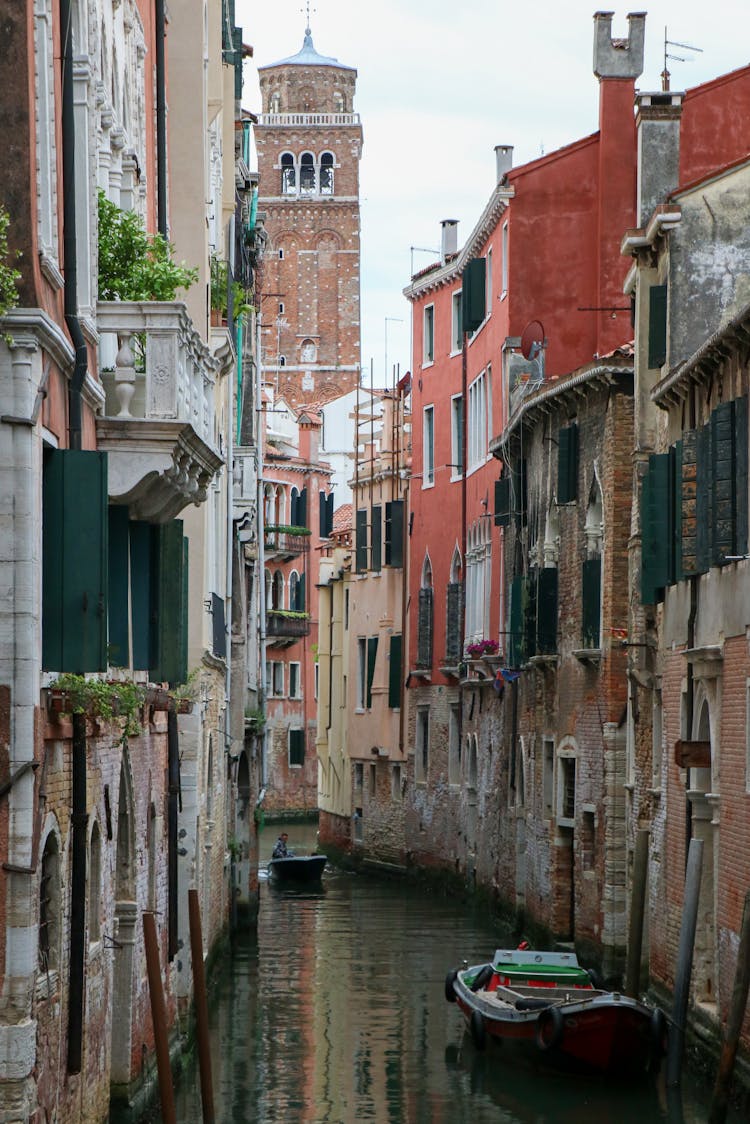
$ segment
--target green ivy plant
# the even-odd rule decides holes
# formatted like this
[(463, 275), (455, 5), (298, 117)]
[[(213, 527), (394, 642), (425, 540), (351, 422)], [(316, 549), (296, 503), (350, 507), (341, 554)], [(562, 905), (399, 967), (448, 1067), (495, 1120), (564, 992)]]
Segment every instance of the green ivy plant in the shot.
[(265, 524), (265, 532), (268, 534), (286, 534), (296, 536), (309, 536), (312, 531), (308, 528), (303, 526), (299, 526), (279, 524)]
[(264, 730), (266, 723), (266, 716), (264, 710), (259, 707), (252, 709), (248, 708), (245, 712), (245, 720), (249, 727), (256, 733), (260, 733)]
[(178, 289), (188, 289), (198, 278), (198, 270), (172, 260), (173, 248), (161, 234), (148, 234), (139, 215), (133, 211), (123, 211), (108, 199), (100, 188), (98, 195), (99, 247), (98, 293), (100, 300), (153, 301), (169, 301), (174, 299)]
[[(13, 258), (8, 247), (8, 230), (11, 218), (5, 208), (0, 205), (0, 319), (10, 309), (16, 306), (18, 299), (17, 283), (21, 276), (20, 271), (12, 264)], [(6, 342), (10, 342), (10, 338), (6, 333), (4, 337)], [(20, 251), (15, 254), (16, 259), (21, 256)]]
[(298, 620), (304, 620), (309, 619), (309, 613), (305, 611), (286, 610), (278, 609), (269, 609), (267, 615), (285, 619)]
[(63, 672), (50, 686), (53, 691), (60, 691), (64, 698), (64, 713), (83, 714), (109, 721), (119, 718), (123, 720), (122, 741), (129, 737), (136, 737), (142, 733), (140, 712), (145, 700), (145, 693), (142, 687), (130, 680), (110, 681)]

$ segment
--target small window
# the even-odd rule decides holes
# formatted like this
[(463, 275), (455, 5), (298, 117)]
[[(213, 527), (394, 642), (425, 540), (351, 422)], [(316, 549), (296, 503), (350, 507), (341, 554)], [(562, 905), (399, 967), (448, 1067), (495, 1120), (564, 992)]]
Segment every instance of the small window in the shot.
[(461, 776), (461, 748), (459, 726), (459, 708), (455, 706), (450, 708), (449, 723), (449, 745), (448, 776), (449, 784), (454, 785), (460, 784)]
[(283, 302), (279, 302), (278, 307), (278, 312), (281, 316), (283, 314), (285, 310), (285, 306)]
[(507, 294), (509, 282), (509, 227), (507, 221), (502, 228), (502, 257), (501, 268), (502, 272), (501, 277), (501, 299)]
[(278, 363), (279, 367), (285, 367), (286, 365), (286, 357), (282, 354), (283, 355), (279, 355)]
[(279, 260), (283, 260), (284, 258), (284, 252), (283, 248), (279, 248), (278, 252), (278, 256)]
[(284, 693), (284, 664), (279, 661), (272, 661), (272, 694), (276, 697), (283, 697)]
[(301, 686), (301, 681), (300, 670), (301, 666), (299, 662), (290, 662), (289, 667), (289, 697), (297, 699), (302, 697)]
[[(293, 155), (290, 153), (284, 153), (281, 157), (281, 184), (282, 194), (289, 195), (296, 194), (296, 172)], [(283, 257), (283, 251), (279, 250), (279, 258)]]
[(353, 768), (353, 787), (355, 793), (361, 793), (363, 788), (364, 767), (362, 762), (355, 762)]
[(415, 778), (418, 783), (426, 783), (428, 775), (429, 759), (429, 709), (420, 707), (417, 712), (417, 732), (415, 754)]
[(434, 484), (435, 463), (434, 458), (434, 406), (424, 407), (423, 420), (423, 488), (430, 487)]
[(369, 783), (370, 787), (370, 795), (373, 800), (377, 797), (377, 766), (373, 761), (370, 765), (370, 779)]
[(324, 152), (321, 156), (320, 167), (320, 195), (332, 195), (334, 192), (334, 158), (332, 153), (328, 152)]
[(553, 796), (554, 758), (554, 740), (549, 738), (543, 738), (543, 790), (544, 812), (545, 818), (551, 818), (553, 813)]
[(572, 828), (575, 824), (576, 800), (576, 759), (572, 756), (560, 756), (558, 760), (557, 822), (559, 826)]
[(428, 364), (434, 362), (434, 305), (429, 305), (424, 308), (423, 329), (423, 364)]
[(289, 766), (295, 768), (304, 766), (305, 756), (304, 730), (300, 728), (289, 728), (288, 752)]
[(355, 842), (360, 843), (363, 841), (363, 811), (361, 807), (356, 807), (354, 812), (353, 821), (353, 833)]
[(452, 353), (461, 352), (463, 341), (462, 326), (462, 290), (457, 290), (452, 297), (451, 345)]
[(402, 800), (402, 772), (400, 763), (392, 766), (391, 775), (391, 800), (399, 802)]

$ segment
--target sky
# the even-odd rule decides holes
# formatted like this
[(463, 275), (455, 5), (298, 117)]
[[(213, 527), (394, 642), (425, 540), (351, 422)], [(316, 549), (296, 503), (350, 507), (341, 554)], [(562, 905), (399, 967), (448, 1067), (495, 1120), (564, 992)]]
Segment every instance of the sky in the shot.
[[(362, 363), (367, 384), (372, 362), (375, 385), (391, 384), (394, 364), (402, 375), (410, 366), (409, 305), (402, 293), (412, 273), (436, 259), (442, 219), (457, 219), (459, 248), (469, 236), (495, 186), (495, 144), (514, 145), (514, 167), (596, 131), (598, 124), (598, 83), (592, 72), (594, 12), (601, 9), (588, 0), (387, 0), (367, 5), (358, 0), (318, 0), (310, 5), (310, 22), (315, 50), (358, 70), (354, 109), (361, 115), (365, 144), (360, 168)], [(686, 89), (750, 63), (750, 10), (747, 0), (653, 0), (613, 10), (613, 37), (628, 36), (627, 11), (647, 11), (644, 72), (636, 85), (641, 90), (660, 90), (666, 39), (701, 51), (668, 46), (672, 90)], [(302, 0), (275, 0), (271, 6), (236, 0), (236, 20), (255, 55), (245, 63), (244, 109), (261, 111), (256, 68), (295, 54), (302, 46), (307, 10)]]

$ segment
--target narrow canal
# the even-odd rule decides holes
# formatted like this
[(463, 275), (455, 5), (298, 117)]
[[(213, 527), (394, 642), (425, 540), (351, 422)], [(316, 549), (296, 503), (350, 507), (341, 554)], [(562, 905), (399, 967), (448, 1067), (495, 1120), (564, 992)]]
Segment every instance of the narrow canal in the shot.
[[(224, 974), (214, 982), (210, 993), (213, 1076), (217, 1124), (356, 1124), (361, 1121), (392, 1124), (640, 1124), (666, 1120), (674, 1124), (703, 1124), (709, 1116), (705, 1092), (689, 1085), (668, 1105), (660, 1082), (615, 1087), (599, 1081), (556, 1077), (505, 1063), (500, 1049), (475, 1052), (457, 1008), (444, 1000), (444, 974), (466, 958), (476, 963), (504, 941), (489, 919), (456, 900), (419, 892), (413, 885), (330, 871), (320, 892), (280, 892), (263, 882), (258, 933), (238, 941)], [(198, 1071), (185, 1076), (176, 1092), (179, 1124), (199, 1124), (202, 1115)], [(315, 827), (291, 824), (289, 844), (300, 852), (315, 849)], [(264, 830), (262, 858), (268, 859), (279, 825)]]

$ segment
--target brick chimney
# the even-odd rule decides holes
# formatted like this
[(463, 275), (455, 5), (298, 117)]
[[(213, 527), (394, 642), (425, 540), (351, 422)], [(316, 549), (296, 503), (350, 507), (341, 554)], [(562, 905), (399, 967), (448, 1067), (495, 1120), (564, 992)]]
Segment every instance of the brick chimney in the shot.
[(444, 264), (449, 255), (455, 254), (457, 251), (458, 220), (451, 219), (441, 220), (441, 259)]
[(680, 122), (684, 92), (666, 91), (657, 93), (637, 93), (636, 98), (636, 125), (638, 140), (637, 205), (637, 227), (644, 227), (658, 204), (665, 202), (666, 196), (679, 185)]
[(314, 464), (318, 463), (321, 420), (318, 414), (310, 411), (304, 411), (298, 416), (299, 436), (299, 458), (307, 463)]

